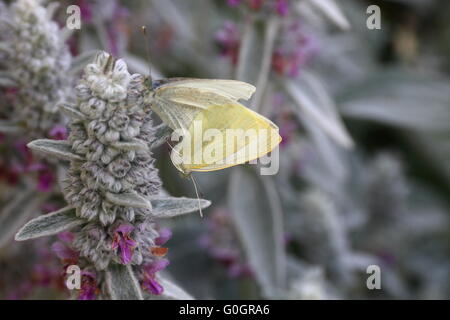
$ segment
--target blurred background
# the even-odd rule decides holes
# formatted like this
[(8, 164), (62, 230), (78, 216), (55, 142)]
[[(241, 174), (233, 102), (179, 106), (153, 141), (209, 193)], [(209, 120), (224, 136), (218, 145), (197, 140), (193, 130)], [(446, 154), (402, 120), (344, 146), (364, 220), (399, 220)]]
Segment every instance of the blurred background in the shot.
[[(450, 2), (434, 0), (176, 0), (119, 1), (80, 0), (60, 1), (53, 18), (64, 32), (71, 54), (82, 70), (92, 50), (102, 49), (127, 62), (129, 71), (152, 75), (154, 79), (173, 77), (219, 78), (243, 80), (257, 86), (257, 92), (246, 105), (274, 121), (279, 127), (283, 140), (279, 148), (279, 173), (262, 177), (254, 164), (213, 172), (195, 174), (202, 197), (213, 201), (202, 217), (194, 214), (173, 220), (165, 226), (172, 230), (173, 238), (168, 242), (170, 266), (166, 269), (177, 283), (196, 298), (213, 299), (450, 299), (450, 21), (448, 17)], [(62, 299), (67, 296), (61, 278), (62, 266), (50, 249), (51, 239), (15, 244), (12, 238), (20, 223), (12, 219), (11, 202), (28, 203), (27, 196), (49, 192), (46, 186), (58, 178), (52, 170), (31, 169), (32, 155), (24, 146), (27, 138), (14, 139), (9, 127), (0, 125), (1, 136), (0, 179), (0, 299)], [(154, 153), (166, 193), (171, 195), (196, 197), (191, 181), (181, 177), (169, 159), (170, 147), (162, 144)], [(81, 30), (65, 30), (68, 5), (81, 7)], [(0, 119), (7, 119), (14, 105), (11, 101), (12, 89), (2, 83)], [(381, 289), (368, 290), (366, 283), (369, 265), (378, 265), (381, 271)], [(380, 29), (368, 29), (367, 21), (375, 12), (367, 10), (373, 4), (380, 9)], [(53, 196), (39, 209), (44, 213), (63, 205), (61, 197)], [(39, 186), (25, 194), (23, 183)], [(147, 27), (147, 37), (140, 32), (143, 25)]]

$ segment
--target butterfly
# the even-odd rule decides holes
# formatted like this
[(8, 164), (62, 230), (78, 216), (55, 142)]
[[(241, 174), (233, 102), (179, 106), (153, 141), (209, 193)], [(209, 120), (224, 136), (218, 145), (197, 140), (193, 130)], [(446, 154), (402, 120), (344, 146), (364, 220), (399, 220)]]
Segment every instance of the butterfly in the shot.
[(201, 172), (219, 170), (251, 161), (261, 157), (270, 152), (281, 142), (278, 128), (273, 122), (241, 104), (239, 100), (248, 100), (257, 89), (252, 85), (241, 81), (231, 80), (182, 78), (167, 79), (152, 81), (149, 96), (152, 109), (168, 127), (178, 132), (181, 141), (172, 148), (171, 159), (178, 170), (187, 175), (192, 172)]

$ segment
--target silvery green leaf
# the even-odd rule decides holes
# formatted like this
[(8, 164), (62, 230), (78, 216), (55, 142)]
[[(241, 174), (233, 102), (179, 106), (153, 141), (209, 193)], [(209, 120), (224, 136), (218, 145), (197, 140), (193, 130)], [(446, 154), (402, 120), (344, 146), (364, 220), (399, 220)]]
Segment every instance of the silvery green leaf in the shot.
[(85, 66), (93, 60), (99, 51), (97, 50), (89, 50), (75, 57), (72, 61), (69, 73), (74, 74), (79, 72), (83, 70)]
[(4, 42), (0, 42), (0, 52), (9, 52), (10, 48), (10, 45), (8, 43)]
[(408, 73), (404, 71), (395, 69), (394, 71), (379, 73), (356, 85), (348, 88), (339, 94), (340, 108), (344, 116), (359, 119), (363, 119), (414, 130), (433, 131), (450, 131), (450, 124), (448, 120), (450, 116), (450, 96), (447, 89), (450, 84), (443, 79), (439, 81), (416, 73)]
[(273, 51), (275, 43), (278, 33), (280, 24), (278, 17), (273, 16), (268, 19), (266, 23), (266, 28), (264, 38), (264, 42), (263, 49), (261, 55), (262, 55), (256, 86), (258, 89), (252, 99), (252, 109), (258, 112), (260, 112), (262, 102), (264, 95), (267, 91), (266, 90), (272, 64)]
[(13, 87), (17, 85), (15, 81), (9, 76), (8, 72), (2, 71), (0, 71), (0, 87)]
[(60, 36), (63, 41), (67, 41), (73, 34), (74, 33), (74, 29), (70, 29), (66, 27), (68, 26), (64, 26), (60, 31), (61, 36)]
[(0, 120), (0, 132), (5, 133), (12, 134), (10, 133), (16, 134), (14, 133), (19, 133), (23, 131), (23, 128), (18, 124), (5, 120)]
[(323, 181), (326, 186), (333, 186), (333, 183), (338, 181), (341, 182), (347, 177), (348, 171), (346, 164), (346, 160), (344, 157), (344, 150), (341, 148), (327, 135), (318, 127), (306, 119), (299, 119), (305, 128), (312, 143), (311, 146), (311, 156), (314, 160), (303, 172), (304, 176), (311, 174), (315, 177), (308, 176), (308, 178), (324, 177)]
[(164, 123), (162, 123), (155, 128), (154, 138), (149, 145), (149, 149), (154, 149), (160, 146), (166, 142), (169, 138), (171, 136), (172, 130), (171, 128)]
[(74, 105), (66, 103), (59, 105), (59, 107), (60, 111), (66, 115), (74, 119), (81, 120), (85, 120), (86, 118), (84, 114), (76, 109), (75, 109)]
[(63, 160), (83, 160), (83, 157), (74, 153), (71, 148), (71, 145), (67, 141), (61, 140), (42, 139), (38, 139), (31, 142), (26, 145), (33, 150), (56, 157)]
[(107, 289), (109, 295), (112, 300), (143, 300), (143, 296), (138, 281), (135, 276), (131, 266), (129, 265), (110, 264), (105, 274), (106, 289)]
[(130, 207), (141, 208), (145, 208), (152, 209), (152, 205), (150, 201), (138, 194), (133, 192), (116, 194), (116, 193), (107, 192), (105, 195), (107, 200), (117, 205)]
[(306, 92), (299, 86), (295, 85), (295, 83), (289, 80), (284, 80), (283, 83), (285, 89), (295, 103), (292, 105), (296, 107), (294, 110), (300, 118), (305, 117), (311, 120), (333, 139), (344, 147), (347, 148), (351, 148), (353, 144), (352, 140), (347, 132), (336, 119), (321, 108), (311, 99), (311, 95)]
[(251, 77), (248, 75), (252, 73), (249, 70), (252, 65), (253, 65), (252, 60), (254, 57), (251, 50), (255, 48), (255, 37), (255, 24), (253, 19), (250, 18), (246, 20), (244, 28), (242, 32), (239, 54), (238, 59), (238, 63), (235, 70), (235, 78), (238, 80), (251, 82), (249, 78)]
[(269, 298), (278, 296), (286, 285), (286, 256), (283, 241), (283, 219), (280, 202), (275, 186), (269, 176), (259, 177), (252, 168), (240, 167), (232, 172), (228, 192), (229, 196), (228, 201), (234, 224), (240, 238), (250, 265), (255, 275), (257, 281), (261, 287), (265, 296)]
[(10, 201), (3, 209), (0, 213), (0, 248), (8, 241), (12, 239), (15, 233), (31, 215), (39, 211), (39, 206), (43, 203), (44, 199), (31, 190), (27, 190), (16, 193), (15, 198)]
[(450, 116), (450, 110), (443, 105), (432, 104), (430, 101), (420, 101), (412, 96), (397, 100), (394, 100), (388, 96), (381, 96), (372, 98), (350, 101), (342, 104), (341, 109), (344, 115), (350, 118), (359, 119), (363, 119), (408, 129), (416, 130), (431, 131), (448, 130), (450, 125), (448, 120)]
[(189, 294), (177, 285), (172, 282), (172, 281), (161, 275), (157, 275), (157, 281), (161, 284), (164, 289), (161, 295), (156, 296), (154, 295), (150, 295), (148, 300), (194, 300), (194, 298)]
[(133, 139), (133, 141), (119, 141), (112, 143), (112, 146), (118, 149), (125, 150), (148, 150), (148, 144), (143, 141), (139, 139)]
[(178, 198), (172, 197), (151, 197), (150, 200), (153, 206), (152, 215), (159, 218), (169, 218), (193, 212), (199, 210), (199, 206), (204, 209), (210, 206), (211, 202), (207, 200), (201, 199), (199, 204), (199, 199), (187, 198), (182, 197)]
[(319, 10), (330, 20), (343, 30), (347, 30), (351, 28), (350, 24), (345, 16), (342, 11), (334, 0), (309, 0), (310, 3)]
[(52, 2), (48, 4), (46, 8), (47, 11), (46, 14), (49, 20), (51, 20), (53, 17), (56, 11), (59, 7), (60, 4), (55, 2)]
[(40, 216), (30, 221), (23, 226), (17, 233), (15, 237), (15, 241), (22, 241), (36, 238), (46, 236), (54, 235), (60, 232), (78, 226), (86, 221), (77, 217), (76, 216), (75, 209), (68, 206), (57, 211)]

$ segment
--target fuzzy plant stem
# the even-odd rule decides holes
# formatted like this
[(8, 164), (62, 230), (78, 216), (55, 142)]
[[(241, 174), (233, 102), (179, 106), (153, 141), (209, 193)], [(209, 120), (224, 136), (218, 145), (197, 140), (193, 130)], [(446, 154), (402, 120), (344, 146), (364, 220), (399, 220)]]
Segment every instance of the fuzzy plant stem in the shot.
[(264, 40), (264, 44), (260, 69), (256, 85), (258, 89), (256, 92), (252, 102), (253, 110), (258, 112), (261, 108), (261, 103), (266, 90), (271, 68), (273, 50), (275, 42), (276, 37), (278, 33), (279, 27), (279, 20), (276, 16), (272, 15), (266, 25), (265, 32)]
[(244, 80), (248, 65), (248, 61), (250, 57), (251, 46), (254, 35), (254, 18), (250, 15), (246, 19), (239, 49), (238, 62), (235, 72), (235, 79), (240, 80)]
[[(159, 136), (152, 125), (150, 107), (144, 98), (148, 91), (145, 77), (138, 74), (129, 75), (125, 61), (115, 59), (107, 53), (100, 52), (94, 62), (86, 66), (83, 77), (76, 88), (77, 104), (63, 104), (60, 109), (71, 118), (69, 135), (66, 141), (42, 139), (29, 143), (30, 149), (70, 161), (70, 166), (64, 184), (63, 194), (69, 206), (30, 221), (16, 235), (16, 240), (25, 240), (60, 233), (61, 241), (54, 244), (54, 250), (66, 265), (77, 264), (83, 271), (82, 289), (77, 293), (79, 299), (141, 299), (165, 293), (162, 283), (167, 284), (172, 291), (166, 294), (171, 297), (182, 290), (160, 277), (157, 273), (169, 264), (164, 257), (168, 249), (161, 246), (169, 239), (167, 233), (160, 230), (155, 223), (155, 217), (170, 217), (194, 211), (198, 208), (196, 199), (158, 197), (161, 185), (149, 146)], [(209, 205), (209, 201), (201, 200), (202, 209)], [(62, 236), (60, 232), (66, 230), (72, 231)]]

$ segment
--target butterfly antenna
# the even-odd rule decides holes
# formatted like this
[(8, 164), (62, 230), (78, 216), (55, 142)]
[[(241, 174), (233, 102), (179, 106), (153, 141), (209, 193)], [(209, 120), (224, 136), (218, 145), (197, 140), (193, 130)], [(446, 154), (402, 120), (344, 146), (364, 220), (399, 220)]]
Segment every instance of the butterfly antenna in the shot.
[(148, 78), (150, 82), (151, 85), (152, 83), (151, 69), (151, 65), (150, 60), (151, 62), (150, 54), (150, 50), (149, 41), (147, 35), (147, 30), (146, 26), (142, 26), (141, 29), (145, 39), (146, 52), (148, 67)]
[(200, 216), (203, 218), (203, 214), (201, 206), (201, 202), (200, 198), (196, 181), (193, 176), (191, 172), (190, 177), (193, 183), (194, 187), (198, 202)]

